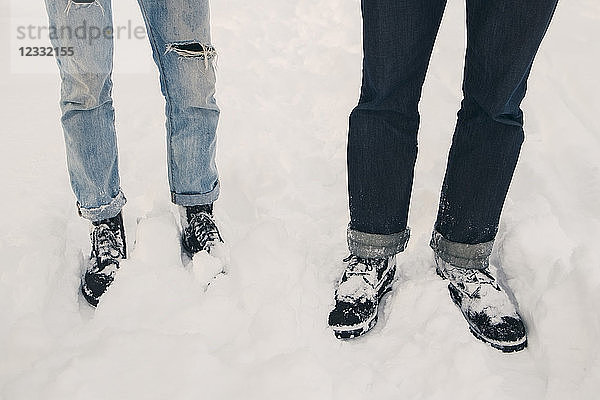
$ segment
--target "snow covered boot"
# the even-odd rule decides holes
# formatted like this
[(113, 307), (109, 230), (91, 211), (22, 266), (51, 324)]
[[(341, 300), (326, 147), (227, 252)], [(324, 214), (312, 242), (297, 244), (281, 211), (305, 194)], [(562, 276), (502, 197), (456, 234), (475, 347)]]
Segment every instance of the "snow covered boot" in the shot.
[(88, 303), (93, 306), (97, 306), (100, 296), (105, 293), (107, 289), (114, 280), (114, 276), (120, 265), (120, 261), (126, 258), (127, 254), (126, 247), (126, 242), (122, 215), (120, 212), (117, 216), (99, 221), (92, 222), (91, 236), (92, 248), (88, 266), (81, 283), (81, 292)]
[(182, 214), (182, 245), (184, 250), (191, 256), (203, 250), (210, 252), (211, 247), (216, 244), (223, 241), (215, 222), (213, 214), (213, 204), (202, 205), (183, 207)]
[(347, 339), (357, 337), (367, 332), (376, 324), (379, 304), (384, 295), (391, 290), (395, 277), (396, 267), (395, 256), (384, 258), (363, 258), (351, 255), (343, 261), (348, 263), (336, 290), (335, 297), (336, 303), (335, 308), (329, 313), (329, 324), (338, 339)]
[(451, 298), (461, 311), (467, 322), (473, 335), (491, 346), (504, 352), (514, 352), (524, 349), (527, 345), (526, 329), (514, 305), (506, 293), (500, 286), (488, 268), (482, 269), (468, 269), (455, 267), (436, 256), (435, 258), (437, 274), (450, 281), (448, 288)]

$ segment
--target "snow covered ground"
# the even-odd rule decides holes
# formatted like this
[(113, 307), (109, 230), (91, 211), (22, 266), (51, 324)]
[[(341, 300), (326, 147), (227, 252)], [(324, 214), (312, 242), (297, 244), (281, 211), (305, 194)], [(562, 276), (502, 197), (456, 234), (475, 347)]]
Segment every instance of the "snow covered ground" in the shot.
[[(529, 349), (516, 354), (503, 355), (473, 338), (433, 269), (428, 243), (460, 95), (464, 33), (464, 3), (449, 1), (423, 94), (420, 146), (410, 219), (413, 235), (408, 250), (398, 257), (401, 275), (393, 295), (387, 298), (380, 323), (369, 336), (345, 343), (335, 339), (326, 324), (335, 282), (341, 273), (347, 215), (345, 168), (345, 140), (348, 113), (356, 102), (360, 80), (361, 42), (359, 0), (271, 1), (212, 1), (213, 38), (219, 52), (218, 102), (222, 108), (218, 154), (223, 194), (216, 207), (231, 254), (227, 274), (219, 276), (205, 291), (213, 264), (200, 257), (186, 270), (181, 262), (176, 215), (167, 190), (163, 102), (146, 40), (119, 40), (116, 49), (115, 99), (123, 187), (130, 201), (124, 210), (131, 258), (123, 263), (119, 277), (96, 311), (81, 305), (77, 295), (81, 265), (89, 250), (87, 221), (77, 218), (65, 168), (63, 139), (59, 122), (57, 69), (52, 60), (19, 59), (14, 21), (45, 21), (43, 2), (1, 4), (2, 38), (2, 104), (0, 274), (0, 399), (484, 399), (593, 399), (600, 388), (600, 261), (600, 134), (599, 65), (600, 6), (593, 0), (562, 2), (537, 59), (525, 103), (527, 138), (507, 202), (493, 258), (502, 265), (529, 328)], [(117, 19), (142, 24), (135, 0), (123, 0), (113, 6)]]

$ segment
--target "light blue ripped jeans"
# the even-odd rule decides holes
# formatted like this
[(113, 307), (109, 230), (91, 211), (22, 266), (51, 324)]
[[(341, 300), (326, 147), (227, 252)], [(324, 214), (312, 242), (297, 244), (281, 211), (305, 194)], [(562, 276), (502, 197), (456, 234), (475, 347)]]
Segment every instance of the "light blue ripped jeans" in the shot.
[[(120, 187), (117, 146), (112, 99), (113, 34), (111, 0), (45, 0), (50, 22), (50, 37), (53, 47), (72, 48), (72, 53), (66, 50), (64, 55), (56, 54), (62, 82), (60, 103), (66, 147), (68, 170), (81, 215), (89, 220), (98, 220), (112, 217), (118, 214), (126, 201)], [(208, 204), (217, 199), (219, 192), (218, 174), (215, 162), (216, 132), (219, 110), (214, 97), (215, 89), (214, 60), (216, 53), (210, 39), (209, 12), (208, 0), (138, 0), (144, 18), (154, 57), (160, 73), (161, 90), (166, 100), (166, 123), (169, 182), (172, 202), (184, 206)]]

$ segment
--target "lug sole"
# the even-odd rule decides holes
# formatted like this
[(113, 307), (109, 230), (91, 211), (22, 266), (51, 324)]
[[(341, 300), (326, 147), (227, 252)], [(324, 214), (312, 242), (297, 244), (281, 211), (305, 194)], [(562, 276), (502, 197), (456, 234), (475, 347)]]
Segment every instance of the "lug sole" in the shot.
[(521, 351), (527, 347), (528, 343), (526, 338), (522, 343), (511, 345), (503, 345), (492, 342), (470, 326), (469, 329), (473, 336), (479, 340), (504, 353), (511, 353)]
[(348, 330), (340, 330), (338, 326), (333, 328), (334, 334), (337, 339), (352, 339), (360, 336), (366, 333), (370, 330), (376, 325), (378, 319), (377, 312), (371, 319), (360, 327), (354, 329)]

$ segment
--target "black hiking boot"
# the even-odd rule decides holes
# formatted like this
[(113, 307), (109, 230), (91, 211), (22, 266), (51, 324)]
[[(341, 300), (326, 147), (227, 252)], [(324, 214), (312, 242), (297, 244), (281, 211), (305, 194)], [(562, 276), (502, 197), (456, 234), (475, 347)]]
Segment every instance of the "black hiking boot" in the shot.
[(379, 303), (385, 294), (391, 290), (395, 277), (396, 267), (395, 256), (384, 258), (363, 258), (351, 255), (343, 261), (348, 264), (335, 292), (336, 305), (329, 315), (329, 324), (333, 330), (335, 335), (339, 339), (348, 339), (357, 337), (369, 331), (377, 323)]
[(114, 276), (120, 265), (120, 261), (127, 257), (126, 244), (122, 215), (120, 212), (117, 216), (99, 221), (92, 222), (92, 227), (90, 235), (92, 244), (92, 248), (88, 266), (81, 283), (81, 292), (88, 303), (92, 306), (97, 307), (100, 296), (104, 294), (114, 279)]
[(488, 268), (482, 269), (468, 269), (455, 267), (436, 256), (435, 258), (437, 274), (450, 281), (448, 288), (452, 300), (461, 311), (468, 324), (473, 335), (482, 341), (504, 352), (513, 352), (523, 350), (527, 345), (527, 339), (525, 326), (514, 305), (506, 293), (498, 283)]
[(213, 214), (213, 204), (202, 205), (183, 207), (182, 218), (182, 248), (191, 256), (204, 250), (210, 252), (211, 247), (218, 243), (222, 243), (223, 241), (215, 222)]

